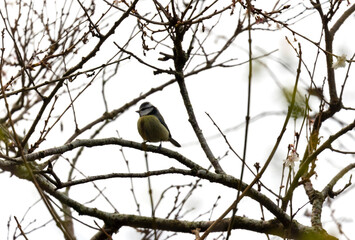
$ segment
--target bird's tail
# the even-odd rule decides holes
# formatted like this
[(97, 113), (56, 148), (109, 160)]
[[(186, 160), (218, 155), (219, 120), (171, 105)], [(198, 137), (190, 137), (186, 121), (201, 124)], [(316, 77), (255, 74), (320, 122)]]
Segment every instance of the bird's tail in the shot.
[(170, 137), (169, 140), (173, 145), (177, 147), (181, 147), (181, 146), (177, 141)]

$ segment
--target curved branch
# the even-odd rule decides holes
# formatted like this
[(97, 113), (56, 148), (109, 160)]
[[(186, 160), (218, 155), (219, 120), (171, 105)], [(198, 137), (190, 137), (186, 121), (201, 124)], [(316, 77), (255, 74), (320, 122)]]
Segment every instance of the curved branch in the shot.
[(311, 154), (306, 157), (302, 162), (297, 173), (296, 174), (292, 182), (288, 191), (282, 201), (282, 208), (285, 209), (289, 200), (290, 200), (294, 190), (299, 184), (299, 180), (307, 170), (309, 165), (313, 160), (317, 158), (317, 156), (325, 150), (325, 149), (330, 148), (332, 142), (333, 142), (341, 136), (351, 130), (355, 127), (355, 119), (353, 122), (336, 133), (336, 134), (329, 136), (329, 138)]
[(330, 30), (329, 33), (331, 36), (334, 36), (337, 31), (343, 24), (348, 17), (350, 17), (353, 12), (355, 12), (355, 4), (353, 4), (350, 8), (345, 11), (339, 19), (338, 19)]
[[(223, 175), (210, 172), (179, 153), (168, 149), (151, 145), (144, 145), (136, 142), (115, 138), (107, 138), (103, 139), (94, 139), (76, 140), (71, 143), (37, 152), (25, 155), (24, 158), (29, 162), (33, 161), (53, 155), (66, 153), (76, 148), (85, 147), (90, 147), (110, 145), (118, 145), (132, 148), (144, 151), (158, 153), (176, 160), (191, 170), (174, 170), (181, 174), (197, 177), (235, 189), (239, 188), (243, 191), (248, 188), (248, 191), (244, 194), (247, 196), (258, 202), (270, 211), (277, 219), (285, 224), (290, 222), (290, 217), (283, 211), (269, 198), (260, 192), (252, 188), (247, 184), (237, 179), (230, 175), (223, 174)], [(21, 170), (21, 166), (18, 165), (22, 162), (21, 158), (15, 158), (16, 162), (4, 161), (0, 161), (0, 168), (11, 172), (21, 178), (26, 178), (26, 173)], [(47, 162), (37, 166), (36, 170), (40, 170), (47, 166)], [(99, 175), (95, 180), (102, 179)], [(16, 169), (17, 166), (20, 169)]]
[(353, 164), (350, 164), (344, 168), (335, 176), (333, 178), (324, 188), (321, 193), (325, 197), (329, 196), (330, 197), (334, 197), (335, 193), (334, 195), (333, 189), (336, 183), (347, 173), (351, 170), (355, 168), (355, 163), (351, 163)]
[[(177, 152), (161, 147), (157, 147), (153, 145), (142, 144), (132, 141), (111, 137), (112, 138), (94, 139), (78, 139), (70, 143), (57, 147), (52, 148), (37, 152), (28, 154), (24, 156), (27, 161), (32, 161), (50, 156), (67, 152), (80, 147), (91, 147), (111, 145), (119, 145), (124, 147), (128, 147), (144, 151), (150, 152), (159, 153), (170, 158), (175, 159), (184, 165), (191, 169), (198, 170), (206, 170), (200, 166)], [(21, 161), (21, 158), (14, 158), (14, 160)], [(43, 166), (47, 166), (46, 162)]]
[[(240, 187), (244, 191), (249, 185), (238, 180), (231, 176), (212, 173), (203, 168), (176, 152), (163, 148), (156, 147), (151, 145), (144, 145), (134, 142), (116, 138), (108, 138), (104, 139), (76, 140), (74, 142), (58, 147), (34, 153), (28, 154), (24, 157), (29, 161), (49, 156), (53, 154), (60, 154), (82, 146), (90, 147), (114, 144), (130, 147), (151, 152), (156, 152), (177, 160), (193, 170), (179, 170), (179, 173), (193, 176), (205, 179), (211, 182), (219, 183), (234, 189)], [(173, 220), (159, 219), (155, 218), (153, 221), (151, 218), (131, 215), (114, 214), (101, 211), (95, 208), (89, 208), (71, 199), (66, 195), (56, 190), (56, 187), (41, 175), (36, 175), (36, 178), (43, 189), (63, 203), (74, 209), (80, 214), (92, 216), (101, 219), (107, 223), (121, 225), (123, 223), (128, 226), (137, 227), (148, 227), (152, 224), (159, 224), (159, 229), (164, 230), (177, 231), (181, 232), (188, 231), (195, 228), (207, 229), (214, 222), (188, 222)], [(295, 222), (292, 223), (290, 217), (270, 199), (257, 190), (250, 188), (245, 195), (253, 199), (258, 202), (271, 212), (276, 217), (278, 224), (282, 224), (284, 230), (284, 223), (289, 221), (291, 229), (295, 226)], [(238, 228), (249, 229), (255, 231), (259, 231), (254, 227), (249, 228), (254, 220), (249, 220), (245, 222), (246, 225), (241, 224), (239, 216), (232, 228)], [(218, 223), (213, 231), (223, 231), (228, 225), (229, 219), (224, 219)], [(270, 234), (277, 234), (272, 230), (264, 227), (275, 222), (259, 222), (263, 228), (259, 228), (264, 232), (270, 231)], [(280, 236), (286, 236), (286, 232), (280, 233), (278, 229)], [(296, 225), (297, 230), (300, 226)], [(219, 226), (223, 226), (222, 230)], [(177, 228), (176, 224), (180, 225)]]
[(99, 180), (103, 180), (113, 178), (144, 178), (152, 176), (156, 176), (168, 174), (176, 174), (189, 175), (193, 176), (193, 171), (189, 170), (182, 169), (178, 169), (173, 167), (172, 168), (160, 170), (144, 172), (142, 173), (115, 173), (92, 176), (89, 176), (83, 179), (74, 180), (63, 183), (60, 183), (59, 187), (58, 185), (57, 187), (58, 189), (66, 187), (73, 186), (90, 182)]
[[(60, 201), (76, 210), (79, 214), (91, 216), (103, 220), (107, 225), (112, 226), (117, 229), (123, 226), (128, 226), (136, 228), (146, 228), (189, 233), (198, 228), (202, 231), (206, 230), (214, 221), (187, 221), (171, 219), (146, 217), (142, 216), (106, 212), (95, 208), (88, 207), (68, 197), (64, 194), (58, 191), (43, 177), (38, 177), (37, 180), (43, 189)], [(332, 240), (337, 238), (330, 236), (324, 231), (317, 231), (312, 228), (304, 226), (294, 221), (292, 225), (292, 231), (287, 231), (281, 223), (276, 220), (262, 221), (237, 216), (232, 229), (242, 229), (251, 230), (256, 232), (272, 234), (282, 237), (290, 237), (299, 236), (303, 239), (311, 239), (316, 240), (321, 239)], [(230, 219), (223, 219), (214, 229), (215, 232), (225, 231), (228, 227)]]

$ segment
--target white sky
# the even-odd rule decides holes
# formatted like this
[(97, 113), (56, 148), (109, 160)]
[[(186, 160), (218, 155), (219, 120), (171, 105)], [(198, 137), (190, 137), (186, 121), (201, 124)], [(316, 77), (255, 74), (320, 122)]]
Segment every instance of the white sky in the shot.
[[(222, 137), (214, 138), (219, 133), (204, 112), (209, 113), (221, 129), (227, 129), (243, 123), (246, 113), (247, 65), (235, 68), (219, 68), (190, 77), (186, 79), (190, 97), (200, 126), (217, 158), (223, 156), (229, 149)], [(252, 32), (254, 57), (278, 49), (271, 57), (262, 59), (263, 66), (256, 62), (254, 68), (251, 102), (251, 117), (270, 111), (286, 111), (287, 107), (280, 93), (279, 83), (284, 87), (293, 87), (298, 59), (286, 41), (285, 36), (292, 40), (292, 36), (286, 29), (278, 32)], [(209, 163), (198, 145), (179, 92), (178, 86), (174, 84), (146, 99), (159, 108), (167, 123), (174, 138), (183, 145), (181, 149), (176, 149), (169, 143), (163, 143), (163, 147), (174, 149), (207, 169)], [(171, 77), (163, 74), (155, 76), (149, 68), (142, 66), (134, 60), (124, 62), (114, 79), (109, 82), (105, 88), (109, 110), (117, 108), (150, 89), (168, 81)], [(26, 181), (11, 177), (7, 174), (0, 174), (0, 185), (3, 192), (0, 207), (0, 239), (7, 239), (8, 230), (7, 225), (11, 215), (10, 238), (15, 226), (14, 216), (21, 220), (28, 208), (38, 200), (39, 196), (32, 184)], [(281, 129), (285, 116), (267, 116), (250, 124), (247, 161), (251, 167), (256, 162), (264, 163)], [(213, 211), (212, 219), (216, 219), (232, 202), (237, 192), (202, 180), (203, 187), (198, 189), (186, 205), (186, 209), (197, 208), (186, 216), (186, 220), (192, 220), (199, 214), (210, 210), (219, 195), (218, 207)], [(86, 149), (77, 167), (88, 176), (116, 172), (126, 172), (126, 167), (118, 146)], [(101, 95), (101, 81), (97, 79), (74, 104), (79, 128), (101, 116), (104, 111)], [(111, 179), (95, 182), (121, 213), (137, 214), (130, 190), (130, 183), (128, 179)], [(313, 179), (314, 187), (319, 191), (343, 167), (354, 161), (353, 155), (340, 155), (327, 151), (322, 153), (317, 164), (318, 179)], [(121, 138), (140, 142), (141, 139), (136, 129), (137, 113), (136, 105), (113, 122), (97, 138), (116, 137), (118, 132)], [(282, 161), (286, 156), (288, 144), (293, 142), (294, 125), (291, 121), (272, 163), (261, 180), (277, 192), (280, 184)], [(335, 215), (342, 224), (344, 232), (349, 236), (355, 235), (353, 218), (355, 193), (352, 189), (331, 203)], [(334, 53), (340, 55), (344, 53), (350, 58), (354, 51), (354, 33), (349, 31), (355, 22), (353, 16), (339, 31), (334, 43)], [(97, 57), (84, 66), (83, 70), (106, 62), (116, 51), (113, 42), (121, 43), (125, 41), (123, 33), (130, 32), (128, 24), (124, 24), (100, 51)], [(59, 131), (59, 126), (50, 133), (40, 149), (62, 145), (74, 130), (72, 110), (69, 110), (63, 118), (64, 132)], [(153, 189), (153, 198), (156, 203), (162, 191), (173, 184), (191, 183), (192, 178), (175, 175), (151, 177)], [(291, 27), (315, 41), (319, 39), (319, 17), (314, 13)], [(51, 218), (41, 202), (29, 210), (23, 223), (23, 227), (30, 224), (29, 229), (40, 226)], [(150, 216), (150, 206), (146, 179), (134, 181), (135, 190), (143, 215)], [(237, 62), (247, 61), (247, 36), (245, 32), (236, 41), (224, 59), (237, 58)], [(143, 153), (135, 150), (124, 148), (124, 152), (133, 173), (146, 171)], [(83, 203), (92, 199), (99, 193), (90, 184), (72, 187), (71, 197)], [(149, 153), (149, 170), (163, 169), (182, 166), (174, 160)], [(48, 239), (49, 231), (52, 239), (62, 239), (62, 235), (52, 221), (47, 226), (27, 235), (31, 239)], [(260, 220), (260, 206), (244, 198), (240, 205), (238, 214)], [(230, 151), (221, 164), (228, 174), (239, 177), (240, 162)], [(238, 153), (242, 154), (244, 138), (244, 127), (226, 133), (228, 139)], [(297, 37), (301, 43), (305, 62), (312, 68), (316, 50), (314, 46)], [(218, 33), (229, 36), (234, 29), (229, 28), (231, 22), (238, 17), (225, 14), (216, 29)], [(351, 71), (344, 97), (344, 105), (354, 107), (354, 90), (353, 71)], [(78, 240), (87, 239), (97, 232), (75, 222), (75, 230)], [(331, 220), (329, 208), (325, 206), (323, 216), (324, 228), (330, 233), (336, 235), (337, 230)], [(293, 204), (294, 211), (300, 208), (308, 201), (301, 186), (295, 193)], [(68, 164), (62, 157), (55, 167), (56, 174), (64, 181), (67, 175)], [(320, 86), (325, 75), (324, 56), (321, 54), (315, 80)], [(325, 123), (322, 133), (324, 141), (330, 133), (334, 133), (341, 128), (336, 122)], [(134, 230), (122, 228), (116, 239), (139, 239)], [(101, 197), (87, 205), (109, 211), (114, 211), (104, 199)], [(245, 235), (251, 239), (260, 239), (261, 235), (238, 229), (233, 235), (232, 240)], [(174, 195), (167, 195), (164, 204), (157, 212), (157, 217), (164, 217)], [(217, 36), (212, 36), (211, 41), (205, 44), (206, 49), (218, 48), (224, 41)], [(303, 67), (300, 85), (300, 90), (304, 95), (310, 81)], [(68, 95), (62, 95), (56, 108), (57, 115), (67, 107), (69, 100)], [(342, 146), (351, 150), (354, 140), (345, 136), (333, 146)], [(310, 225), (309, 218), (303, 217), (305, 211), (311, 209), (309, 204), (297, 214), (296, 219), (303, 224)], [(158, 51), (149, 51), (146, 58), (153, 64), (157, 63)], [(348, 123), (354, 119), (352, 111), (338, 115), (342, 120)], [(338, 69), (336, 74), (339, 80), (338, 91), (345, 75), (346, 69)], [(75, 80), (72, 86), (82, 84), (90, 80), (83, 76)], [(140, 48), (140, 36), (129, 49), (133, 52)], [(298, 153), (303, 156), (305, 137), (303, 133)], [(93, 226), (93, 219), (79, 216), (81, 220)], [(349, 179), (348, 173), (336, 188), (341, 188)], [(293, 72), (289, 71), (274, 59), (281, 59)], [(318, 107), (318, 101), (311, 101), (311, 106), (316, 113)], [(250, 183), (251, 175), (247, 172), (244, 181)], [(63, 157), (72, 158), (75, 153), (66, 153)], [(79, 138), (88, 138), (91, 133), (82, 134)], [(269, 70), (277, 77), (277, 83), (270, 74)], [(79, 59), (88, 52), (79, 52)], [(182, 239), (180, 234), (170, 239)], [(193, 235), (186, 235), (186, 239), (193, 239)], [(300, 128), (300, 122), (296, 122), (296, 129)], [(198, 219), (206, 220), (209, 214)], [(79, 173), (77, 179), (82, 178)], [(142, 5), (148, 2), (143, 0)], [(142, 55), (140, 50), (136, 53)]]

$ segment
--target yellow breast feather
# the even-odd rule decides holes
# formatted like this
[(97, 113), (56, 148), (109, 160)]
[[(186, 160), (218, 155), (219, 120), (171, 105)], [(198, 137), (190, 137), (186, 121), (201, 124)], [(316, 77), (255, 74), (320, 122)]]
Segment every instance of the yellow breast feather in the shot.
[(138, 121), (137, 124), (138, 129), (139, 133), (144, 140), (151, 142), (169, 141), (170, 135), (169, 131), (166, 128), (159, 120), (158, 118), (152, 115), (147, 115), (145, 116), (141, 116)]

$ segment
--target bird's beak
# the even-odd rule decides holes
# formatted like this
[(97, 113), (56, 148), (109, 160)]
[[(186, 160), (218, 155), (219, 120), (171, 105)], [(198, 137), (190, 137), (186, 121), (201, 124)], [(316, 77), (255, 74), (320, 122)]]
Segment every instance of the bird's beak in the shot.
[(137, 110), (138, 111), (134, 111), (138, 113), (141, 111)]

